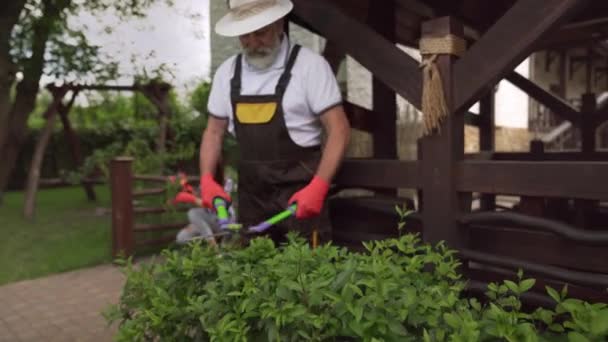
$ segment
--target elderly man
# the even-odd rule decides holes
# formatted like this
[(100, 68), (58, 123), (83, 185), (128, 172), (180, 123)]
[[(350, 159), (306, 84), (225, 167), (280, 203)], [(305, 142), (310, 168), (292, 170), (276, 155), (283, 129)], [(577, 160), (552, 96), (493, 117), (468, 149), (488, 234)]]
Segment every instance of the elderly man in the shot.
[[(284, 32), (284, 17), (294, 8), (290, 0), (228, 0), (229, 13), (218, 22), (215, 29), (220, 36), (238, 37), (243, 52), (231, 57), (220, 66), (214, 76), (208, 104), (209, 120), (203, 135), (200, 149), (202, 198), (204, 207), (211, 207), (213, 199), (220, 197), (231, 203), (230, 198), (212, 177), (220, 156), (223, 137), (227, 130), (236, 137), (240, 151), (238, 192), (239, 222), (248, 225), (257, 224), (294, 203), (298, 206), (295, 217), (270, 229), (270, 235), (276, 241), (283, 241), (286, 231), (295, 230), (308, 239), (314, 230), (318, 230), (321, 243), (329, 240), (331, 231), (325, 202), (331, 182), (342, 160), (349, 138), (350, 128), (342, 106), (341, 94), (333, 72), (324, 58), (308, 49), (292, 43)], [(327, 132), (326, 142), (322, 148), (323, 129)]]

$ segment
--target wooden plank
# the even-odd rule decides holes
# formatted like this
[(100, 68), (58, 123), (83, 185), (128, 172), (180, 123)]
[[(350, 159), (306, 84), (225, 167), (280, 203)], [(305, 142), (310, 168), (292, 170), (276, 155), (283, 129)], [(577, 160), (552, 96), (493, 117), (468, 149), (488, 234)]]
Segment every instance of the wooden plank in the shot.
[(545, 152), (539, 155), (526, 152), (499, 152), (492, 154), (492, 159), (499, 161), (506, 161), (510, 160), (515, 161), (588, 161), (608, 161), (608, 152), (594, 152), (590, 153), (576, 152)]
[(531, 53), (536, 43), (548, 32), (559, 25), (581, 6), (588, 2), (588, 0), (519, 0), (480, 38), (456, 64), (454, 70), (454, 106), (457, 112), (464, 111), (476, 102), (481, 95), (513, 69)]
[(166, 236), (158, 238), (145, 240), (137, 241), (136, 247), (142, 247), (146, 246), (146, 247), (163, 245), (167, 245), (175, 241), (175, 237), (173, 236)]
[(150, 189), (145, 189), (134, 191), (133, 192), (133, 198), (142, 197), (154, 195), (157, 195), (165, 193), (166, 189), (164, 188), (148, 188)]
[[(424, 229), (423, 236), (425, 242), (436, 243), (443, 240), (453, 249), (467, 244), (464, 236), (458, 232), (456, 219), (462, 211), (471, 210), (470, 194), (457, 193), (453, 169), (464, 156), (464, 114), (457, 115), (453, 110), (453, 92), (452, 81), (454, 56), (448, 55), (439, 55), (436, 60), (439, 71), (441, 73), (448, 112), (448, 116), (442, 123), (439, 132), (421, 138), (422, 161), (421, 168), (422, 191), (424, 199), (423, 220)], [(422, 27), (422, 37), (441, 37), (449, 34), (459, 37), (464, 37), (464, 29), (462, 24), (453, 18), (446, 17), (426, 22)]]
[[(584, 93), (582, 96), (581, 115), (582, 113), (581, 124), (582, 148), (582, 153), (593, 153), (596, 148), (596, 127), (594, 124), (594, 117), (597, 107), (597, 101), (594, 93)], [(584, 200), (576, 200), (575, 204), (576, 210), (576, 222), (578, 226), (586, 229), (590, 228), (593, 214), (598, 204), (596, 201)], [(588, 72), (587, 78), (591, 79), (591, 62), (589, 61), (587, 66)], [(591, 85), (590, 80), (588, 80), (588, 90)]]
[[(495, 149), (495, 94), (493, 89), (480, 100), (479, 130), (479, 141), (480, 151), (487, 153), (492, 153)], [(489, 211), (496, 209), (496, 196), (493, 194), (482, 194), (480, 200), (480, 210)]]
[(597, 109), (597, 104), (596, 97), (594, 93), (585, 93), (582, 95), (581, 108), (581, 124), (582, 146), (582, 152), (589, 153), (595, 151), (595, 136), (596, 128), (594, 120), (594, 116)]
[(398, 13), (405, 12), (409, 12), (423, 19), (430, 19), (435, 17), (435, 12), (433, 8), (422, 1), (416, 0), (396, 0)]
[(415, 161), (383, 160), (359, 159), (345, 159), (340, 168), (335, 179), (335, 183), (341, 186), (347, 186), (363, 188), (419, 188), (421, 181), (419, 163)]
[(340, 66), (345, 59), (346, 55), (343, 51), (336, 46), (336, 44), (331, 41), (327, 41), (325, 47), (323, 51), (323, 56), (328, 62), (331, 67), (334, 74), (338, 73)]
[[(402, 0), (395, 0), (399, 2), (395, 13), (397, 20), (395, 31), (396, 34), (395, 41), (407, 46), (417, 47), (420, 23), (422, 19), (416, 10), (425, 11), (429, 8), (423, 8), (424, 4), (417, 8), (407, 7), (409, 8), (399, 7), (404, 5)], [(331, 0), (331, 3), (335, 5), (345, 14), (358, 21), (365, 24), (367, 20), (371, 5), (373, 2), (369, 0)], [(321, 34), (309, 25), (305, 24), (308, 29), (318, 34)], [(301, 20), (294, 18), (296, 22), (298, 20), (301, 24)], [(414, 2), (412, 1), (406, 0), (406, 2)], [(411, 6), (416, 4), (407, 4)]]
[(604, 186), (608, 172), (608, 162), (536, 162), (467, 160), (460, 163), (456, 168), (457, 187), (459, 191), (531, 196), (572, 198), (608, 200), (608, 186)]
[[(372, 132), (373, 144), (373, 156), (378, 159), (398, 159), (397, 150), (397, 130), (396, 126), (397, 118), (397, 100), (395, 92), (383, 83), (376, 75), (372, 74), (372, 106), (375, 113), (380, 113), (375, 118)], [(369, 24), (373, 29), (391, 42), (395, 42), (396, 11), (395, 4), (395, 0), (388, 0), (381, 2), (375, 1), (371, 3), (369, 15)], [(398, 189), (377, 189), (376, 191), (386, 194), (396, 195)]]
[[(170, 212), (170, 211), (172, 211), (165, 207), (136, 207), (138, 208), (134, 208), (134, 213), (138, 215), (153, 214), (158, 214)], [(174, 208), (171, 210), (178, 212), (187, 212), (190, 208), (191, 207), (183, 206), (179, 206)]]
[(417, 108), (420, 108), (421, 94), (421, 74), (416, 60), (408, 55), (382, 36), (363, 24), (345, 14), (338, 8), (329, 2), (318, 0), (294, 0), (294, 6), (293, 15), (313, 28), (327, 39), (333, 41), (342, 49), (370, 71), (384, 83)]
[(464, 121), (465, 124), (468, 125), (476, 127), (479, 127), (481, 123), (481, 120), (480, 115), (475, 114), (471, 112), (467, 112), (464, 116), (465, 116)]
[(575, 125), (580, 125), (581, 114), (575, 109), (567, 103), (551, 94), (537, 85), (535, 83), (516, 72), (511, 72), (505, 77), (508, 81), (526, 93), (532, 98), (551, 110), (556, 115), (571, 122)]
[(468, 260), (473, 261), (498, 267), (502, 267), (516, 271), (520, 269), (532, 276), (538, 276), (561, 281), (567, 283), (574, 284), (599, 290), (605, 290), (608, 286), (608, 275), (589, 272), (573, 271), (562, 267), (540, 264), (532, 261), (524, 260), (514, 257), (507, 257), (505, 256), (465, 249), (460, 251), (459, 255)]
[(571, 242), (557, 237), (552, 234), (508, 227), (484, 226), (473, 226), (469, 228), (470, 240), (470, 249), (493, 254), (517, 258), (543, 264), (565, 267), (575, 270), (608, 274), (608, 263), (604, 262), (608, 259), (608, 249), (600, 246), (587, 246)]
[(133, 229), (135, 233), (150, 232), (166, 231), (170, 231), (182, 228), (188, 226), (190, 222), (181, 222), (177, 223), (173, 223), (153, 224), (136, 224)]
[(529, 230), (547, 232), (575, 243), (593, 246), (608, 247), (608, 231), (589, 231), (578, 229), (566, 223), (556, 220), (549, 219), (538, 216), (527, 215), (515, 212), (478, 212), (465, 215), (458, 220), (465, 225), (497, 225), (510, 226), (528, 229)]
[(571, 47), (574, 45), (583, 46), (604, 40), (608, 37), (605, 29), (608, 23), (605, 18), (602, 19), (565, 25), (554, 33), (544, 38), (537, 44), (536, 49), (539, 50), (555, 49)]

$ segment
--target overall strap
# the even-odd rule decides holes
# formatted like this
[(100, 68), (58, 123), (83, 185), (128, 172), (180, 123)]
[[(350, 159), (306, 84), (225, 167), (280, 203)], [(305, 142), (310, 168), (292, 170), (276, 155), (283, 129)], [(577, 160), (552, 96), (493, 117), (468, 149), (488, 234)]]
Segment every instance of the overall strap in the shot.
[(291, 72), (295, 63), (297, 56), (301, 46), (296, 43), (293, 48), (288, 61), (285, 67), (285, 69), (278, 82), (275, 90), (275, 94), (282, 95), (285, 91), (290, 80), (291, 76)]
[(236, 57), (236, 61), (234, 74), (231, 80), (231, 96), (233, 99), (238, 96), (240, 95), (241, 89), (241, 85), (242, 63), (242, 55), (240, 54)]

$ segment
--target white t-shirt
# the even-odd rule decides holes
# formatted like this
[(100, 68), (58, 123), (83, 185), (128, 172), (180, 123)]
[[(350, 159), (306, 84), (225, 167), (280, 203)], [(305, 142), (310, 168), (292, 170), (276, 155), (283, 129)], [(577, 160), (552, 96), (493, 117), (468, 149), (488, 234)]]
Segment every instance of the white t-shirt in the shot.
[[(298, 145), (307, 147), (321, 144), (322, 126), (318, 116), (343, 101), (337, 81), (331, 68), (324, 58), (305, 47), (301, 47), (295, 63), (291, 72), (292, 75), (283, 98), (283, 107), (285, 114), (285, 121), (291, 139)], [(264, 70), (259, 70), (248, 64), (244, 55), (242, 60), (241, 95), (269, 95), (274, 94), (276, 85), (283, 72), (289, 56), (288, 52), (294, 47), (284, 34), (281, 44), (280, 52), (272, 66)], [(235, 135), (233, 113), (230, 95), (230, 82), (233, 76), (236, 62), (236, 55), (231, 57), (219, 66), (214, 76), (208, 102), (208, 112), (213, 116), (229, 120), (228, 129), (231, 134)]]

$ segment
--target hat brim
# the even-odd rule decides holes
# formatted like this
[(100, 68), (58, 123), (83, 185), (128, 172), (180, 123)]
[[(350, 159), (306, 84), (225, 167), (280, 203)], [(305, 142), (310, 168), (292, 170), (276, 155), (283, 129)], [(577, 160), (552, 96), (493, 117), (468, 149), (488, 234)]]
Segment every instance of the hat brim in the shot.
[(288, 0), (280, 0), (276, 5), (260, 13), (244, 19), (236, 19), (234, 15), (230, 12), (223, 17), (216, 23), (215, 32), (219, 35), (229, 37), (235, 37), (247, 34), (253, 32), (270, 24), (286, 16), (293, 8), (292, 2)]

